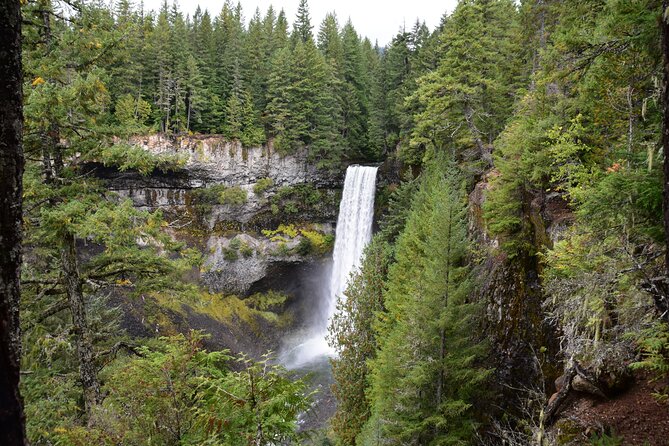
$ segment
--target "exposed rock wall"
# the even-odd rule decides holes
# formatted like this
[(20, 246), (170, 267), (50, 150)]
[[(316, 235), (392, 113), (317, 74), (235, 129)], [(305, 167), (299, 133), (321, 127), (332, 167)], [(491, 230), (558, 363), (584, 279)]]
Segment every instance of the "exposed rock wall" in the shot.
[(277, 186), (304, 183), (309, 183), (319, 186), (337, 186), (341, 181), (341, 174), (329, 175), (317, 169), (314, 162), (309, 160), (305, 149), (285, 157), (273, 149), (272, 144), (244, 149), (239, 143), (227, 141), (220, 136), (210, 135), (169, 138), (163, 135), (157, 134), (143, 137), (135, 137), (130, 142), (156, 155), (177, 155), (186, 159), (185, 169), (190, 173), (191, 187), (198, 187), (208, 183), (241, 184), (252, 184), (262, 178), (271, 177)]
[(477, 300), (486, 308), (482, 337), (489, 340), (492, 345), (489, 366), (494, 369), (494, 382), (498, 385), (496, 391), (499, 396), (494, 405), (509, 415), (522, 417), (529, 394), (533, 391), (551, 391), (553, 379), (561, 372), (556, 355), (559, 350), (556, 328), (547, 323), (542, 307), (545, 297), (541, 282), (541, 265), (538, 252), (558, 241), (573, 218), (571, 211), (561, 195), (538, 193), (526, 201), (530, 204), (522, 211), (529, 244), (535, 252), (523, 252), (510, 259), (500, 248), (500, 240), (490, 235), (486, 227), (483, 210), (491, 179), (498, 174), (493, 170), (484, 175), (469, 196), (469, 232), (479, 245), (483, 259), (477, 267), (476, 275), (479, 279), (477, 290)]
[[(212, 291), (246, 295), (255, 283), (264, 280), (274, 264), (281, 264), (283, 272), (290, 270), (289, 266), (313, 261), (316, 256), (330, 256), (321, 250), (306, 253), (296, 248), (304, 238), (300, 235), (279, 242), (263, 235), (262, 230), (275, 230), (279, 224), (295, 223), (325, 235), (333, 234), (337, 216), (340, 191), (343, 185), (343, 173), (318, 170), (306, 151), (284, 156), (273, 150), (272, 145), (247, 148), (216, 135), (175, 137), (158, 134), (132, 138), (129, 142), (155, 155), (173, 155), (183, 161), (183, 168), (173, 172), (156, 171), (146, 177), (134, 172), (121, 172), (101, 166), (92, 166), (96, 174), (107, 181), (107, 186), (122, 198), (130, 198), (139, 209), (163, 211), (176, 237), (190, 242), (201, 250), (205, 259), (199, 280)], [(220, 190), (235, 188), (244, 198), (238, 202), (228, 203), (223, 200), (203, 203), (201, 192), (216, 187)], [(260, 192), (253, 187), (260, 181), (270, 184)], [(243, 252), (236, 246), (232, 250), (229, 245), (234, 239), (236, 244), (244, 244)], [(290, 281), (290, 274), (285, 274), (286, 286)]]

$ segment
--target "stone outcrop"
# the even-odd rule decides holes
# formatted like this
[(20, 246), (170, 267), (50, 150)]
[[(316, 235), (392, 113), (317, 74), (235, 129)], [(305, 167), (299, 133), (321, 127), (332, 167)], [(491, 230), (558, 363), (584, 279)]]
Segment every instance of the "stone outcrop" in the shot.
[(244, 148), (237, 142), (226, 141), (223, 137), (215, 135), (180, 137), (172, 138), (157, 134), (143, 137), (134, 137), (130, 143), (143, 148), (154, 155), (175, 155), (185, 160), (185, 169), (190, 175), (192, 188), (211, 183), (234, 184), (252, 184), (263, 178), (272, 178), (277, 186), (304, 183), (309, 183), (316, 186), (331, 187), (338, 185), (342, 180), (341, 175), (329, 175), (317, 169), (314, 162), (309, 160), (306, 149), (284, 157), (270, 145)]
[[(511, 258), (500, 248), (502, 241), (488, 233), (484, 216), (485, 201), (492, 180), (499, 174), (493, 169), (482, 176), (469, 196), (469, 232), (480, 248), (481, 262), (476, 268), (476, 275), (479, 279), (476, 289), (477, 300), (486, 308), (481, 337), (490, 340), (492, 345), (489, 363), (495, 374), (494, 381), (498, 386), (499, 401), (494, 403), (508, 415), (522, 418), (528, 393), (536, 389), (552, 390), (551, 385), (554, 378), (563, 371), (555, 366), (559, 361), (545, 359), (554, 358), (559, 349), (557, 329), (546, 320), (542, 306), (545, 299), (541, 281), (541, 264), (536, 252), (522, 251)], [(528, 244), (538, 250), (542, 247), (549, 247), (563, 236), (565, 229), (573, 219), (573, 214), (560, 194), (545, 194), (540, 192), (528, 199), (528, 205), (521, 210)]]
[[(213, 292), (222, 292), (242, 295), (249, 294), (254, 284), (258, 284), (276, 269), (277, 264), (282, 266), (281, 271), (290, 270), (292, 266), (298, 267), (303, 263), (319, 258), (318, 254), (299, 254), (299, 245), (303, 238), (299, 237), (283, 240), (273, 240), (263, 236), (241, 233), (227, 236), (212, 235), (207, 238), (206, 247), (207, 254), (201, 274), (203, 283)], [(285, 290), (290, 287), (291, 278), (289, 272), (284, 280), (288, 283), (282, 284), (280, 280), (273, 280), (275, 287)], [(327, 234), (333, 234), (334, 226), (328, 224), (318, 225), (318, 231)], [(238, 245), (234, 246), (235, 240)]]
[[(161, 210), (176, 236), (201, 250), (205, 259), (199, 280), (212, 291), (230, 294), (246, 295), (256, 282), (263, 281), (275, 265), (280, 265), (286, 282), (290, 282), (290, 268), (320, 256), (329, 256), (329, 253), (298, 253), (297, 246), (303, 238), (299, 236), (280, 243), (263, 235), (261, 230), (275, 230), (279, 224), (292, 223), (305, 224), (323, 234), (333, 234), (336, 221), (340, 191), (343, 185), (344, 172), (330, 172), (317, 169), (305, 150), (285, 156), (275, 151), (271, 145), (247, 148), (216, 135), (173, 137), (158, 134), (131, 138), (130, 144), (140, 147), (154, 155), (179, 159), (180, 169), (167, 172), (156, 170), (147, 176), (131, 171), (122, 172), (99, 165), (90, 166), (97, 176), (105, 180), (108, 188), (123, 198), (131, 199), (136, 207), (148, 211)], [(245, 198), (236, 202), (226, 203), (215, 195), (228, 188), (233, 188)], [(202, 192), (215, 189), (212, 201), (202, 202)], [(243, 251), (229, 246), (234, 239), (236, 244), (243, 244)], [(259, 192), (255, 187), (259, 181), (268, 185)]]

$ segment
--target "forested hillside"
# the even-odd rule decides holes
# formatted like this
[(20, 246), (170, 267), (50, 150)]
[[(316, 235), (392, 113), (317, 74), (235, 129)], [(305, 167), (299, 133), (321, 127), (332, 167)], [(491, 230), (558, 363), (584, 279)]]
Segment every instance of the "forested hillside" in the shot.
[[(198, 8), (192, 16), (166, 1), (156, 13), (128, 0), (111, 3), (77, 0), (22, 0), (22, 67), (6, 75), (24, 83), (22, 91), (7, 96), (1, 147), (24, 148), (23, 189), (8, 176), (4, 206), (18, 216), (22, 189), (22, 256), (20, 305), (6, 276), (16, 271), (16, 244), (3, 263), (2, 339), (19, 354), (27, 437), (33, 445), (276, 445), (280, 444), (393, 445), (666, 445), (669, 437), (669, 278), (667, 189), (669, 132), (669, 32), (667, 3), (654, 0), (462, 0), (431, 30), (421, 21), (399, 31), (391, 42), (372, 42), (333, 12), (314, 24), (306, 0), (300, 0), (296, 18), (272, 7), (263, 11), (226, 1), (218, 12)], [(277, 356), (260, 350), (281, 348), (314, 304), (314, 287), (330, 255), (344, 169), (353, 163), (378, 166), (375, 233), (330, 322), (332, 418), (327, 410), (329, 390), (313, 385), (308, 374), (286, 370)], [(8, 217), (0, 226), (3, 244), (20, 240), (3, 234), (19, 222)], [(10, 140), (12, 132), (22, 132), (22, 144)], [(23, 102), (23, 128), (15, 124)], [(0, 427), (8, 423), (0, 403)]]

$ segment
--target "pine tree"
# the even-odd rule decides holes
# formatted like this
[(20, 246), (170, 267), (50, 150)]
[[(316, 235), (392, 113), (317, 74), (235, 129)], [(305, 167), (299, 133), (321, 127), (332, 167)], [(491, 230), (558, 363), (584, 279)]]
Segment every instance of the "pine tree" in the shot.
[(174, 98), (174, 93), (175, 73), (172, 67), (171, 54), (169, 44), (171, 34), (167, 3), (165, 0), (158, 15), (156, 24), (151, 35), (152, 43), (152, 49), (155, 55), (157, 72), (155, 74), (157, 90), (154, 99), (156, 117), (156, 121), (160, 123), (160, 130), (164, 132), (170, 131), (172, 127), (172, 105)]
[[(98, 22), (97, 7), (83, 7), (76, 19), (78, 26), (67, 27), (51, 9), (45, 15), (42, 10), (27, 9), (26, 13), (34, 20), (43, 20), (43, 26), (26, 41), (26, 127), (29, 131), (24, 140), (26, 149), (32, 156), (26, 170), (26, 198), (30, 206), (25, 214), (27, 241), (36, 258), (23, 271), (27, 299), (26, 308), (43, 308), (47, 316), (68, 309), (72, 318), (66, 335), (75, 348), (76, 359), (70, 360), (78, 369), (86, 417), (92, 417), (102, 398), (95, 347), (95, 336), (91, 329), (89, 307), (91, 297), (97, 295), (101, 289), (130, 283), (130, 278), (138, 284), (164, 280), (175, 267), (174, 263), (158, 254), (160, 243), (169, 250), (176, 246), (160, 231), (161, 217), (136, 210), (129, 201), (122, 202), (113, 195), (106, 193), (100, 182), (82, 168), (86, 163), (101, 162), (133, 168), (133, 152), (126, 147), (116, 147), (111, 144), (111, 135), (105, 134), (105, 114), (108, 109), (109, 95), (102, 80), (105, 76), (102, 70), (84, 62), (90, 57), (101, 61), (107, 50), (102, 45), (90, 47), (89, 42), (96, 37), (102, 40), (105, 33), (113, 33), (110, 23)], [(104, 247), (98, 254), (84, 257), (79, 250), (84, 241)], [(149, 241), (149, 246), (142, 248), (136, 243), (139, 238)], [(48, 337), (48, 333), (38, 332), (37, 336)], [(63, 66), (76, 67), (64, 71)]]
[(384, 117), (386, 106), (386, 98), (383, 87), (383, 74), (379, 49), (378, 47), (372, 47), (371, 43), (367, 38), (363, 42), (363, 59), (366, 66), (365, 69), (368, 74), (369, 113), (368, 117), (366, 138), (368, 145), (365, 155), (371, 159), (379, 159), (387, 152), (386, 137), (386, 129)]
[(364, 153), (368, 149), (367, 134), (368, 112), (369, 103), (368, 94), (368, 78), (369, 74), (365, 69), (360, 38), (349, 20), (342, 30), (342, 39), (343, 65), (341, 71), (343, 83), (343, 92), (341, 100), (343, 113), (343, 134), (347, 147), (360, 153)]
[(307, 0), (300, 0), (296, 17), (293, 27), (293, 31), (291, 37), (293, 46), (295, 45), (300, 41), (305, 44), (311, 41), (313, 42), (312, 28), (310, 16), (308, 7)]
[(457, 172), (442, 161), (433, 161), (428, 167), (412, 205), (405, 229), (397, 240), (396, 262), (390, 266), (384, 299), (386, 313), (381, 314), (377, 327), (380, 346), (372, 365), (371, 393), (372, 414), (363, 431), (362, 444), (374, 444), (379, 435), (386, 444), (464, 444), (472, 438), (475, 423), (471, 408), (487, 372), (474, 363), (483, 350), (472, 337), (472, 326), (476, 307), (466, 301), (471, 286), (465, 261), (467, 242), (463, 194)]
[(333, 391), (338, 403), (336, 412), (332, 420), (332, 425), (338, 444), (347, 445), (356, 445), (355, 441), (370, 414), (370, 405), (366, 394), (369, 376), (368, 363), (375, 355), (378, 345), (372, 325), (378, 312), (383, 311), (383, 294), (392, 248), (383, 237), (375, 237), (365, 251), (363, 262), (358, 272), (353, 275), (343, 297), (337, 302), (337, 312), (331, 322), (329, 329), (329, 341), (337, 352), (337, 357), (331, 360), (334, 382)]
[(344, 54), (343, 55), (342, 41), (338, 22), (335, 13), (328, 13), (322, 23), (318, 33), (318, 47), (329, 64), (338, 72), (340, 71), (342, 67)]
[(253, 107), (253, 99), (249, 91), (243, 85), (240, 73), (239, 65), (237, 64), (233, 78), (233, 87), (226, 106), (226, 121), (224, 127), (224, 134), (227, 138), (240, 141), (243, 146), (251, 146), (261, 144), (264, 140), (264, 135), (262, 130), (257, 124), (257, 119)]
[(268, 95), (271, 99), (267, 106), (266, 113), (267, 123), (270, 130), (270, 134), (274, 139), (274, 145), (280, 152), (292, 152), (302, 147), (301, 139), (308, 129), (306, 119), (298, 113), (297, 106), (306, 106), (306, 104), (297, 104), (295, 92), (292, 86), (299, 81), (293, 69), (293, 55), (290, 47), (284, 47), (275, 56), (272, 63), (272, 70), (269, 81)]
[(513, 2), (505, 0), (476, 0), (460, 2), (444, 26), (442, 41), (444, 47), (438, 69), (422, 78), (417, 96), (426, 108), (416, 119), (417, 124), (412, 137), (412, 146), (416, 148), (435, 147), (438, 151), (448, 145), (463, 158), (482, 160), (486, 166), (492, 165), (492, 143), (503, 128), (506, 119), (511, 111), (514, 90), (517, 86), (517, 71), (522, 65), (516, 58), (519, 53), (514, 40), (514, 35), (517, 24), (517, 11)]

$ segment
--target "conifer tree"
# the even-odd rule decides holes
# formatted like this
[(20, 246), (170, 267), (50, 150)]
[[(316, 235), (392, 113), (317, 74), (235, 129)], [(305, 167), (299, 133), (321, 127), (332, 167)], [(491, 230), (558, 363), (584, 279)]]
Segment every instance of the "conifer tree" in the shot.
[(381, 60), (378, 47), (373, 47), (369, 39), (363, 40), (363, 59), (366, 66), (366, 70), (369, 76), (368, 81), (369, 109), (366, 140), (368, 144), (366, 155), (372, 159), (378, 159), (385, 154), (387, 149), (386, 142), (386, 129), (384, 117), (387, 106), (383, 83), (383, 73)]
[(235, 70), (233, 81), (233, 87), (226, 106), (226, 121), (224, 127), (224, 135), (233, 140), (237, 140), (241, 142), (243, 146), (251, 146), (261, 144), (264, 140), (264, 135), (262, 129), (257, 125), (257, 121), (253, 107), (253, 99), (248, 89), (244, 88), (240, 74), (239, 65), (237, 64)]
[[(26, 73), (28, 80), (26, 99), (26, 127), (29, 131), (24, 144), (32, 159), (26, 170), (26, 196), (30, 206), (24, 216), (30, 249), (37, 255), (23, 274), (29, 298), (26, 306), (43, 308), (47, 317), (69, 308), (71, 323), (68, 334), (74, 346), (86, 417), (92, 417), (103, 396), (100, 390), (94, 335), (90, 326), (89, 306), (92, 296), (96, 296), (102, 289), (145, 280), (164, 280), (176, 264), (158, 254), (160, 243), (169, 250), (175, 245), (160, 232), (161, 217), (135, 210), (129, 201), (122, 202), (112, 195), (106, 193), (100, 182), (82, 169), (86, 163), (97, 162), (151, 170), (154, 165), (134, 166), (133, 152), (124, 147), (112, 147), (104, 123), (97, 120), (107, 107), (109, 96), (102, 79), (105, 73), (85, 62), (89, 57), (101, 61), (106, 52), (103, 46), (90, 48), (88, 42), (95, 36), (102, 39), (105, 32), (114, 32), (96, 22), (97, 8), (86, 6), (74, 18), (80, 26), (67, 27), (50, 9), (45, 16), (40, 10), (28, 9), (31, 18), (45, 22), (26, 44)], [(105, 247), (98, 254), (84, 258), (79, 250), (84, 241)], [(140, 238), (150, 243), (144, 250), (136, 243)], [(77, 69), (63, 70), (66, 65)]]
[(362, 444), (374, 444), (379, 436), (387, 444), (464, 444), (472, 438), (475, 423), (471, 407), (488, 372), (474, 363), (483, 350), (472, 337), (472, 325), (476, 307), (466, 301), (471, 286), (466, 263), (467, 240), (463, 194), (457, 172), (442, 161), (433, 161), (424, 174), (419, 191), (414, 199), (405, 229), (397, 240), (396, 262), (390, 266), (384, 299), (386, 313), (381, 314), (377, 326), (380, 347), (372, 363), (371, 396), (372, 415), (363, 431)]
[(368, 74), (365, 69), (360, 38), (349, 20), (342, 30), (342, 39), (343, 65), (341, 69), (343, 84), (343, 92), (341, 100), (343, 115), (343, 130), (342, 134), (348, 148), (363, 153), (367, 150), (368, 144), (366, 139), (367, 135), (368, 111), (369, 104), (368, 95)]
[(376, 236), (366, 249), (361, 267), (352, 277), (344, 294), (337, 303), (337, 312), (330, 323), (329, 332), (329, 341), (337, 352), (337, 357), (331, 360), (334, 381), (333, 391), (338, 403), (336, 412), (332, 420), (332, 425), (338, 444), (347, 445), (356, 445), (355, 441), (370, 414), (370, 405), (366, 394), (369, 382), (368, 362), (374, 358), (378, 345), (372, 325), (378, 313), (383, 310), (383, 294), (388, 266), (392, 257), (392, 247), (382, 236)]
[(519, 53), (514, 40), (514, 35), (517, 24), (517, 11), (513, 2), (505, 0), (475, 0), (460, 2), (444, 26), (442, 41), (444, 47), (438, 69), (421, 79), (418, 97), (425, 105), (425, 111), (416, 117), (417, 125), (412, 138), (412, 146), (416, 148), (433, 146), (440, 150), (447, 144), (452, 148), (457, 148), (460, 157), (481, 160), (487, 166), (492, 164), (492, 143), (503, 128), (505, 120), (511, 111), (514, 90), (517, 86), (517, 71), (522, 65), (517, 58)]
[(318, 47), (327, 61), (337, 72), (342, 69), (343, 55), (344, 57), (339, 26), (335, 13), (328, 13), (322, 23), (318, 33)]
[(300, 0), (296, 17), (293, 27), (293, 31), (291, 36), (294, 46), (299, 40), (304, 44), (310, 41), (313, 41), (312, 26), (308, 7), (307, 0)]

